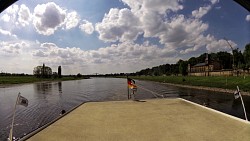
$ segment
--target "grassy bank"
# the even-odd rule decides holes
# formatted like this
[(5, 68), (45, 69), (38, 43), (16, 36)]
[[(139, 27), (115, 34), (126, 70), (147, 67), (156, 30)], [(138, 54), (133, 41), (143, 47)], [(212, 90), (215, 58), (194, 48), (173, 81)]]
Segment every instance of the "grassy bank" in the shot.
[(245, 77), (245, 78), (241, 76), (242, 77), (232, 77), (234, 76), (228, 77), (223, 76), (213, 77), (204, 77), (186, 76), (187, 77), (179, 76), (137, 76), (131, 78), (142, 80), (146, 80), (159, 82), (168, 83), (179, 84), (184, 85), (199, 86), (210, 87), (227, 89), (236, 90), (236, 86), (238, 85), (240, 87), (241, 91), (250, 92), (250, 76)]
[(70, 77), (54, 78), (37, 78), (33, 76), (0, 76), (0, 85), (11, 84), (16, 84), (31, 83), (45, 81), (62, 81), (71, 80), (84, 79), (82, 78)]

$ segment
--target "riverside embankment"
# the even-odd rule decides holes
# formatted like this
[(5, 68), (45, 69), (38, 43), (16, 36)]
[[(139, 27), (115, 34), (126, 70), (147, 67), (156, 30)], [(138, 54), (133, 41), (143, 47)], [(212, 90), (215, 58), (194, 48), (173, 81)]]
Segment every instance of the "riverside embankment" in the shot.
[(209, 77), (205, 77), (185, 76), (133, 76), (132, 79), (145, 80), (159, 82), (180, 87), (191, 88), (205, 90), (223, 92), (233, 93), (237, 88), (238, 85), (240, 89), (243, 95), (250, 95), (250, 76), (242, 77), (232, 77), (234, 76), (229, 77), (223, 76)]

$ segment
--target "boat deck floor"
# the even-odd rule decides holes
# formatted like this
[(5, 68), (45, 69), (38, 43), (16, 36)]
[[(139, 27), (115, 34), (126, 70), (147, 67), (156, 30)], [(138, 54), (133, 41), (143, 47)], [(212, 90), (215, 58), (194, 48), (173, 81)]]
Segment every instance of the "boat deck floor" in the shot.
[(153, 99), (155, 100), (133, 101), (122, 101), (100, 102), (92, 102), (83, 104), (71, 112), (39, 132), (28, 139), (30, 141), (70, 141), (68, 140), (77, 141), (145, 141), (200, 141), (204, 140), (211, 141), (217, 140), (234, 141), (240, 140), (241, 141), (250, 141), (250, 124), (239, 119), (205, 108), (181, 99)]

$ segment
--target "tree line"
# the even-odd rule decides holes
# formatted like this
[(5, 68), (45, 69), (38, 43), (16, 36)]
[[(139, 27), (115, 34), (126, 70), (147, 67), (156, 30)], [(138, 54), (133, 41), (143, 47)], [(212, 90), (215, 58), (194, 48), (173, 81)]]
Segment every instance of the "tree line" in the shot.
[(10, 73), (6, 72), (2, 72), (1, 71), (0, 76), (32, 76), (30, 74), (20, 73)]
[[(212, 60), (217, 61), (220, 63), (221, 67), (223, 70), (230, 69), (241, 69), (249, 71), (250, 67), (250, 43), (246, 45), (243, 53), (237, 48), (232, 50), (233, 53), (229, 53), (225, 51), (221, 51), (216, 53), (212, 53), (208, 54), (209, 60)], [(206, 58), (206, 53), (204, 53), (197, 57), (192, 57), (187, 60), (180, 60), (175, 64), (166, 64), (150, 68), (144, 69), (134, 73), (129, 74), (132, 75), (149, 75), (153, 76), (168, 75), (179, 75), (177, 74), (187, 75), (188, 73), (188, 65), (189, 63), (192, 67), (193, 66), (199, 63), (204, 63)]]
[[(220, 64), (222, 69), (226, 70), (227, 69), (241, 69), (249, 71), (250, 67), (250, 43), (246, 45), (243, 53), (237, 48), (232, 50), (232, 54), (225, 51), (221, 51), (216, 53), (212, 53), (208, 54), (209, 60), (211, 60), (218, 61)], [(158, 66), (151, 68), (144, 69), (135, 73), (132, 73), (132, 75), (151, 75), (155, 76), (166, 75), (175, 75), (179, 74), (186, 75), (188, 74), (188, 65), (189, 63), (192, 67), (193, 66), (199, 63), (204, 63), (206, 58), (206, 53), (204, 53), (197, 57), (192, 57), (187, 60), (180, 60), (175, 64), (166, 64)]]

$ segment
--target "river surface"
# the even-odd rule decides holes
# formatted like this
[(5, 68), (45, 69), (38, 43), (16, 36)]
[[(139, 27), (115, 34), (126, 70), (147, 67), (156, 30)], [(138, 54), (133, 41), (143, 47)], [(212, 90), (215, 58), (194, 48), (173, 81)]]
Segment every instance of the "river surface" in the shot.
[[(13, 136), (17, 139), (22, 137), (32, 131), (59, 117), (62, 109), (68, 111), (77, 106), (83, 103), (93, 101), (99, 102), (100, 101), (114, 101), (127, 100), (127, 80), (119, 78), (94, 78), (90, 79), (87, 79), (71, 81), (53, 82), (44, 82), (31, 84), (27, 84), (3, 88), (0, 88), (0, 141), (4, 141), (7, 140), (12, 119), (13, 111), (17, 96), (19, 92), (30, 101), (27, 107), (19, 105), (17, 106), (15, 120)], [(244, 115), (240, 99), (234, 100), (234, 95), (229, 93), (225, 93), (193, 89), (177, 87), (150, 81), (138, 81), (136, 82), (138, 89), (135, 98), (138, 99), (171, 98), (180, 97), (231, 115), (244, 119)], [(248, 117), (250, 118), (250, 96), (243, 96)]]

